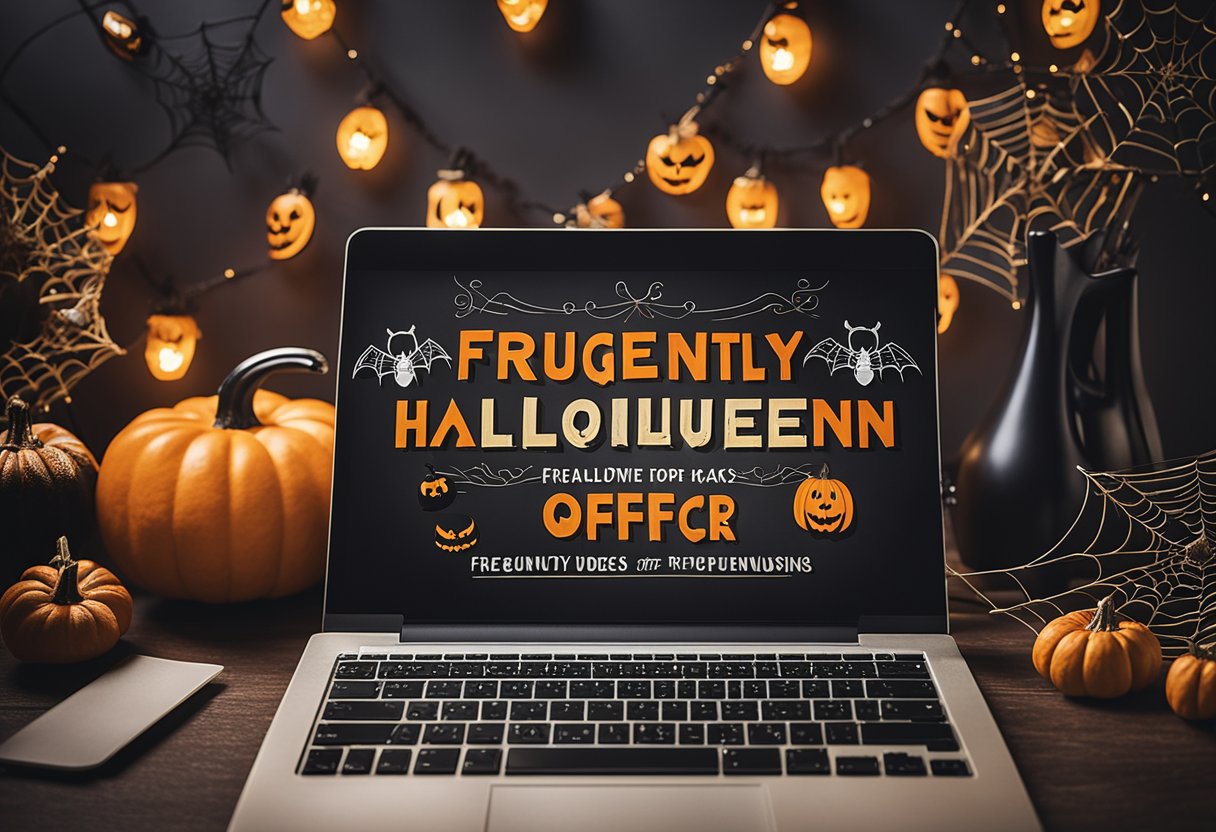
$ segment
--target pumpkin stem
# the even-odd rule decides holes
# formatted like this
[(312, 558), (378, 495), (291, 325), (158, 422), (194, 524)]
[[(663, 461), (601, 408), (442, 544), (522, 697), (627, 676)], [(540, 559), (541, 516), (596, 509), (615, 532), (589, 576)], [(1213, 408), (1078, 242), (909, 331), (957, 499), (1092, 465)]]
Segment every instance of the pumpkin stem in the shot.
[(80, 603), (83, 599), (78, 586), (78, 571), (79, 563), (72, 558), (66, 537), (61, 536), (58, 540), (58, 553), (51, 563), (57, 567), (59, 573), (55, 591), (52, 597), (52, 602), (58, 605), (68, 605)]
[(1210, 643), (1205, 645), (1201, 645), (1197, 642), (1193, 642), (1190, 647), (1189, 653), (1200, 660), (1216, 661), (1216, 642)]
[(828, 463), (823, 463), (819, 476), (820, 479), (828, 479), (830, 475), (830, 469)]
[(34, 435), (28, 404), (17, 395), (9, 400), (6, 411), (6, 417), (8, 424), (6, 440), (0, 448), (11, 451), (35, 449), (43, 447), (43, 442)]
[(1094, 632), (1110, 632), (1118, 629), (1117, 614), (1111, 601), (1114, 596), (1107, 596), (1098, 602), (1093, 619), (1085, 629)]
[(300, 371), (322, 374), (328, 372), (328, 363), (325, 357), (317, 351), (300, 347), (284, 347), (258, 353), (245, 360), (230, 372), (219, 387), (216, 417), (213, 426), (222, 429), (247, 429), (261, 425), (254, 412), (253, 401), (255, 393), (268, 376), (279, 372)]

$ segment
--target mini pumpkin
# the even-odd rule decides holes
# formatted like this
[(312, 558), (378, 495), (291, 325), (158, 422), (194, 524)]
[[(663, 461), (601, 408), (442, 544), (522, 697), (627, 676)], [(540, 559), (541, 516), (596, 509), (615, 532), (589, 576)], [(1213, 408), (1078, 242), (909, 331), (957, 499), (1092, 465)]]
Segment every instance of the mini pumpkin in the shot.
[(387, 149), (388, 135), (388, 124), (384, 112), (373, 106), (361, 106), (352, 110), (339, 123), (336, 134), (336, 143), (338, 152), (344, 163), (350, 168), (356, 170), (370, 170), (379, 163)]
[(938, 334), (943, 334), (948, 330), (960, 301), (960, 292), (957, 280), (948, 274), (940, 274), (939, 279), (938, 306), (939, 317), (937, 329)]
[(669, 132), (654, 137), (649, 143), (645, 158), (646, 169), (651, 182), (660, 190), (668, 194), (681, 195), (691, 193), (701, 187), (707, 179), (714, 163), (714, 149), (708, 139), (699, 135), (697, 123), (689, 118), (670, 128)]
[(446, 476), (436, 473), (433, 466), (428, 465), (429, 473), (424, 477), (419, 486), (418, 495), (419, 504), (426, 511), (439, 511), (447, 508), (454, 502), (456, 494), (454, 488)]
[(32, 423), (29, 405), (16, 395), (7, 404), (6, 413), (8, 428), (0, 434), (0, 527), (4, 530), (0, 550), (0, 578), (7, 582), (17, 577), (28, 562), (28, 553), (52, 550), (58, 537), (65, 534), (83, 538), (91, 531), (94, 512), (93, 498), (98, 468), (95, 458), (80, 440), (66, 429), (51, 423)]
[(484, 196), (481, 188), (475, 181), (466, 178), (463, 170), (439, 170), (438, 179), (428, 190), (427, 197), (428, 201), (426, 221), (427, 228), (478, 228), (484, 217)]
[(281, 17), (289, 28), (302, 39), (311, 40), (328, 31), (332, 26), (336, 16), (336, 7), (335, 0), (282, 0), (281, 9)]
[(1094, 29), (1100, 16), (1100, 0), (1043, 0), (1041, 12), (1042, 24), (1053, 46), (1059, 49), (1067, 49), (1078, 45), (1087, 39)]
[(24, 571), (20, 581), (0, 596), (0, 632), (6, 646), (15, 658), (25, 662), (70, 663), (95, 658), (110, 650), (130, 626), (133, 608), (132, 598), (113, 573), (89, 560), (75, 561), (71, 556), (66, 537), (59, 537), (58, 554), (49, 566), (35, 566)]
[(133, 182), (93, 182), (89, 189), (85, 223), (92, 228), (94, 234), (111, 255), (117, 255), (124, 248), (136, 225), (138, 186)]
[(438, 516), (435, 526), (435, 546), (443, 552), (467, 552), (476, 546), (479, 534), (475, 521), (470, 516), (461, 514), (447, 514)]
[(816, 533), (839, 534), (848, 529), (852, 523), (854, 514), (854, 503), (850, 489), (840, 480), (830, 478), (829, 466), (824, 464), (818, 477), (809, 477), (801, 483), (795, 493), (793, 505), (794, 519), (802, 529)]
[(867, 218), (871, 195), (870, 178), (866, 172), (856, 165), (830, 166), (825, 172), (821, 187), (821, 197), (833, 225), (840, 228), (857, 228), (862, 226)]
[(576, 225), (580, 228), (601, 228), (616, 229), (625, 227), (625, 217), (623, 208), (619, 202), (612, 197), (610, 191), (605, 191), (577, 206), (575, 210)]
[(954, 155), (954, 146), (969, 125), (969, 109), (965, 96), (960, 90), (937, 87), (928, 87), (919, 94), (915, 109), (915, 123), (917, 133), (924, 147), (937, 156), (946, 158)]
[(1205, 720), (1216, 718), (1216, 644), (1201, 645), (1193, 644), (1188, 652), (1174, 660), (1167, 675), (1165, 687), (1166, 697), (1173, 711), (1185, 720)]
[(1034, 644), (1032, 657), (1035, 669), (1065, 695), (1101, 698), (1116, 698), (1148, 686), (1158, 677), (1162, 664), (1162, 650), (1157, 638), (1145, 625), (1126, 619), (1120, 621), (1109, 596), (1099, 601), (1096, 609), (1071, 612), (1052, 620), (1040, 632)]
[(266, 215), (268, 254), (271, 259), (284, 260), (296, 256), (305, 248), (311, 239), (315, 228), (315, 209), (307, 194), (299, 188), (293, 188), (287, 192), (279, 195), (269, 205)]
[(777, 224), (779, 203), (778, 193), (774, 184), (760, 173), (758, 168), (753, 167), (742, 176), (736, 178), (727, 194), (726, 203), (727, 219), (734, 228), (754, 228), (765, 229), (772, 228)]
[(769, 80), (778, 85), (792, 84), (802, 76), (808, 67), (812, 52), (812, 34), (806, 22), (800, 15), (788, 13), (797, 9), (797, 2), (783, 4), (786, 10), (775, 15), (767, 21), (763, 28), (760, 40), (760, 58), (762, 69)]
[(106, 550), (129, 579), (163, 596), (218, 603), (287, 596), (319, 581), (324, 569), (334, 431), (334, 407), (316, 399), (294, 399), (258, 388), (269, 375), (284, 371), (327, 372), (327, 361), (317, 351), (300, 348), (280, 348), (255, 355), (238, 365), (223, 381), (216, 396), (188, 398), (171, 408), (158, 408), (139, 415), (113, 439), (104, 458), (97, 487), (99, 524)]

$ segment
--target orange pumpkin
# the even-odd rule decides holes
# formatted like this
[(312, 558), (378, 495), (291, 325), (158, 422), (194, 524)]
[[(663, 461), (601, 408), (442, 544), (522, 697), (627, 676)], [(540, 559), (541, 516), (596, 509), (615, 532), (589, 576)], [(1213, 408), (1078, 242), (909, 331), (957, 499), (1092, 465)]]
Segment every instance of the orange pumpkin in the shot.
[(107, 552), (131, 580), (163, 596), (213, 602), (230, 602), (290, 595), (320, 580), (324, 566), (334, 432), (334, 406), (314, 399), (293, 399), (257, 388), (272, 372), (291, 371), (327, 372), (327, 360), (317, 352), (301, 348), (282, 348), (257, 354), (236, 367), (221, 384), (217, 396), (188, 398), (171, 408), (154, 409), (138, 416), (114, 438), (103, 460), (97, 491), (99, 523)]
[(698, 135), (698, 124), (687, 117), (676, 125), (672, 125), (668, 133), (657, 135), (649, 143), (645, 158), (645, 164), (648, 175), (655, 187), (668, 194), (681, 195), (690, 193), (701, 187), (707, 179), (714, 163), (714, 148), (706, 137)]
[(1157, 637), (1144, 625), (1131, 620), (1119, 620), (1109, 597), (1100, 600), (1096, 609), (1068, 613), (1049, 622), (1038, 635), (1033, 650), (1033, 664), (1040, 674), (1066, 695), (1102, 698), (1115, 698), (1146, 687), (1158, 677), (1162, 664), (1162, 650)]
[(66, 536), (58, 539), (58, 554), (49, 566), (36, 566), (25, 570), (19, 582), (8, 589), (0, 599), (0, 634), (12, 655), (21, 661), (55, 663), (78, 662), (102, 655), (113, 647), (130, 626), (133, 608), (132, 598), (112, 572), (90, 561), (72, 560)]
[(1165, 687), (1166, 697), (1173, 711), (1185, 720), (1204, 720), (1216, 718), (1216, 643), (1203, 646), (1194, 644), (1188, 653), (1174, 660), (1167, 675)]
[(794, 518), (802, 529), (813, 532), (835, 534), (843, 532), (851, 525), (854, 513), (854, 505), (851, 491), (842, 481), (830, 478), (828, 465), (824, 464), (818, 477), (809, 477), (801, 483), (796, 491), (793, 506)]

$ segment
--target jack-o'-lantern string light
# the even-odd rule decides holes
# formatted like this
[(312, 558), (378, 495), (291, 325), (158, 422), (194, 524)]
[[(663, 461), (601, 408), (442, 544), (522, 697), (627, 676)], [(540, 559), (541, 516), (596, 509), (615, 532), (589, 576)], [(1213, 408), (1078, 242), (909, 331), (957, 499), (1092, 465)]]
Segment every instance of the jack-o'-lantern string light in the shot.
[(694, 192), (705, 183), (713, 166), (715, 155), (713, 145), (706, 137), (699, 135), (699, 126), (695, 118), (701, 109), (699, 105), (689, 110), (678, 123), (671, 125), (668, 132), (653, 137), (648, 146), (645, 159), (645, 167), (651, 181), (660, 191), (674, 195), (684, 195)]
[(536, 26), (544, 14), (548, 5), (548, 0), (497, 0), (497, 5), (510, 29), (516, 32), (524, 33), (532, 31)]
[(296, 256), (308, 245), (314, 232), (316, 223), (316, 212), (310, 197), (316, 186), (316, 179), (306, 174), (298, 184), (291, 185), (288, 190), (274, 198), (268, 206), (265, 218), (269, 258), (273, 260), (285, 260)]
[(88, 194), (88, 205), (85, 215), (85, 224), (93, 229), (93, 233), (112, 256), (122, 252), (136, 225), (138, 186), (133, 182), (111, 181), (98, 181), (91, 185)]
[(760, 165), (756, 164), (734, 180), (726, 198), (726, 212), (728, 220), (733, 228), (754, 229), (769, 229), (775, 227), (778, 219), (779, 199), (777, 189), (773, 182), (762, 174)]
[(379, 109), (369, 104), (357, 107), (348, 113), (339, 123), (336, 134), (336, 141), (338, 152), (344, 163), (353, 170), (370, 170), (378, 164), (386, 151), (388, 140), (388, 124), (384, 113)]
[(860, 167), (853, 165), (830, 166), (825, 172), (821, 186), (821, 197), (830, 220), (836, 228), (859, 228), (864, 225), (869, 210), (871, 195), (871, 183), (869, 175)]
[(182, 307), (165, 309), (148, 316), (144, 357), (150, 373), (158, 380), (169, 381), (180, 379), (187, 373), (194, 357), (198, 340), (202, 338), (202, 333), (194, 317)]
[(467, 152), (460, 150), (455, 154), (450, 168), (437, 171), (437, 181), (428, 189), (425, 225), (430, 228), (467, 229), (480, 227), (484, 217), (485, 202), (483, 191), (477, 182), (467, 176), (466, 166), (471, 160)]
[(281, 17), (291, 31), (304, 40), (312, 40), (330, 30), (336, 17), (336, 7), (335, 0), (282, 0)]
[(1100, 0), (1043, 0), (1041, 12), (1042, 23), (1052, 45), (1059, 49), (1069, 49), (1083, 43), (1094, 30), (1100, 17)]
[(106, 11), (102, 17), (101, 28), (105, 43), (116, 56), (128, 62), (147, 53), (149, 46), (149, 37), (145, 32), (146, 26), (111, 9)]
[(810, 28), (801, 14), (799, 3), (795, 1), (780, 3), (780, 10), (764, 24), (760, 39), (760, 62), (764, 73), (769, 80), (778, 85), (789, 85), (800, 79), (808, 67), (811, 58), (813, 41)]

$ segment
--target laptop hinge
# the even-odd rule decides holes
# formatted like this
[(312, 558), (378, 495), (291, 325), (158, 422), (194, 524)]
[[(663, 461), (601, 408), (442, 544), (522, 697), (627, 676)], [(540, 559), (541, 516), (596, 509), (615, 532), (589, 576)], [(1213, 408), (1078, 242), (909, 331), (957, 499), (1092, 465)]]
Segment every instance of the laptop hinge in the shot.
[(401, 641), (411, 643), (455, 642), (550, 643), (689, 643), (722, 642), (745, 643), (812, 643), (857, 644), (859, 640), (858, 628), (848, 626), (716, 625), (522, 625), (406, 624), (401, 627)]

